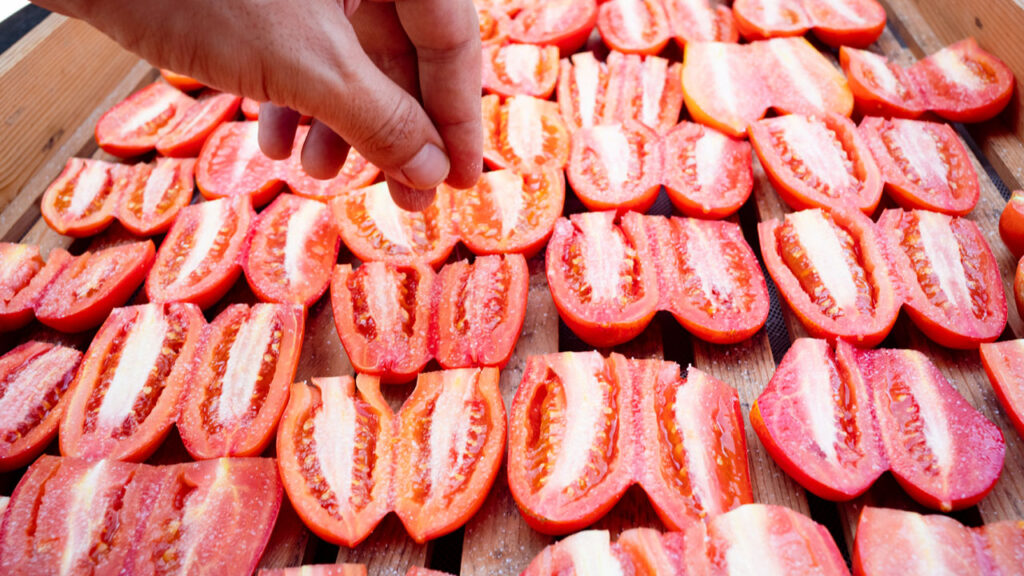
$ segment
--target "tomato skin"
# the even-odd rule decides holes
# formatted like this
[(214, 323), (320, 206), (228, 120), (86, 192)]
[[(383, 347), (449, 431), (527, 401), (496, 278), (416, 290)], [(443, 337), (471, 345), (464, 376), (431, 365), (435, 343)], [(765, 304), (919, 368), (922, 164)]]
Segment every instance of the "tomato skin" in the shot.
[(235, 119), (242, 97), (226, 93), (211, 92), (203, 94), (181, 114), (181, 118), (172, 129), (161, 135), (155, 146), (159, 154), (167, 157), (194, 158), (199, 154), (205, 142), (210, 135), (220, 124)]
[[(400, 433), (395, 459), (395, 511), (413, 540), (422, 543), (449, 533), (461, 526), (479, 510), (495, 480), (504, 456), (506, 440), (506, 412), (499, 388), (499, 371), (494, 367), (458, 369), (420, 374), (415, 388), (398, 415)], [(444, 468), (434, 470), (436, 463)]]
[[(762, 120), (750, 125), (749, 129), (750, 141), (773, 186), (786, 203), (795, 210), (822, 208), (831, 210), (844, 204), (871, 216), (880, 201), (883, 185), (881, 175), (869, 148), (851, 120), (835, 113), (821, 117), (793, 115)], [(831, 158), (823, 160), (824, 152), (817, 157), (810, 156), (815, 149), (831, 152)], [(843, 166), (846, 170), (845, 174), (834, 172), (835, 165), (822, 164), (822, 161)], [(844, 182), (836, 182), (835, 178), (843, 178)]]
[[(772, 457), (789, 476), (815, 495), (831, 501), (848, 501), (864, 493), (888, 467), (878, 428), (873, 416), (873, 402), (866, 379), (871, 377), (860, 372), (851, 344), (839, 339), (834, 346), (826, 341), (803, 338), (795, 341), (750, 412), (750, 423)], [(821, 424), (816, 415), (832, 418)]]
[[(890, 265), (881, 232), (866, 216), (848, 208), (836, 208), (830, 213), (812, 210), (788, 214), (781, 222), (775, 219), (759, 224), (758, 230), (764, 262), (780, 293), (813, 338), (843, 338), (860, 347), (876, 347), (888, 334), (896, 321), (902, 300), (899, 285), (891, 278)], [(842, 263), (846, 273), (825, 268), (833, 261)], [(835, 235), (825, 239), (818, 233), (822, 229)], [(859, 261), (853, 259), (853, 249), (859, 250)], [(801, 281), (815, 282), (806, 288)], [(820, 249), (809, 252), (816, 244)], [(859, 263), (853, 268), (851, 262)]]
[(253, 225), (242, 262), (246, 278), (253, 291), (263, 301), (287, 304), (298, 304), (308, 308), (320, 298), (329, 286), (332, 269), (337, 260), (340, 238), (335, 221), (328, 207), (322, 203), (289, 194), (282, 194), (266, 209), (258, 215)]
[(61, 332), (81, 332), (92, 328), (102, 323), (113, 308), (123, 305), (144, 281), (154, 261), (155, 251), (152, 241), (147, 240), (86, 253), (72, 259), (52, 281), (36, 305), (35, 312), (37, 319), (44, 324)]
[(883, 56), (867, 51), (844, 46), (839, 49), (840, 64), (848, 79), (849, 85), (854, 96), (856, 109), (863, 115), (869, 115), (913, 119), (919, 117), (928, 108), (906, 70), (890, 62)]
[[(481, 106), (484, 129), (483, 159), (486, 164), (494, 170), (510, 168), (522, 173), (535, 173), (550, 170), (561, 170), (568, 164), (570, 141), (569, 133), (555, 103), (526, 96), (512, 96), (502, 104), (496, 95), (484, 95), (481, 101)], [(541, 150), (534, 149), (539, 144)]]
[(538, 46), (531, 44), (504, 44), (496, 42), (484, 45), (483, 50), (483, 86), (486, 92), (496, 94), (504, 98), (520, 94), (547, 100), (554, 91), (558, 76), (558, 48), (553, 46)]
[[(154, 265), (146, 280), (146, 293), (151, 302), (192, 302), (205, 310), (226, 294), (241, 273), (241, 257), (252, 220), (256, 217), (249, 198), (243, 195), (201, 203), (183, 208), (162, 243)], [(185, 277), (181, 278), (183, 267), (189, 272)], [(192, 280), (201, 271), (202, 275)]]
[[(182, 440), (189, 453), (197, 459), (260, 455), (274, 437), (274, 432), (285, 406), (300, 354), (305, 322), (304, 310), (301, 306), (274, 304), (235, 304), (228, 307), (209, 324), (204, 326), (195, 351), (195, 359), (185, 381), (177, 423)], [(239, 406), (243, 398), (249, 400), (244, 407)]]
[(39, 246), (0, 242), (0, 333), (17, 330), (26, 325), (34, 318), (34, 305), (45, 286), (55, 274), (53, 265), (48, 269), (40, 254)]
[[(110, 225), (114, 218), (114, 212), (119, 200), (121, 184), (126, 174), (125, 167), (100, 160), (70, 158), (60, 176), (45, 190), (40, 208), (43, 217), (49, 226), (59, 233), (77, 238), (92, 236)], [(79, 205), (86, 202), (85, 206)]]
[(611, 210), (645, 212), (653, 205), (661, 188), (662, 148), (654, 131), (639, 122), (628, 120), (622, 124), (607, 124), (578, 130), (572, 135), (569, 164), (566, 171), (569, 182), (577, 196), (590, 211)]
[(336, 265), (332, 278), (331, 300), (336, 328), (347, 355), (358, 373), (378, 376), (386, 383), (409, 382), (419, 373), (430, 359), (432, 303), (436, 275), (430, 267), (421, 263), (398, 265), (372, 261), (362, 264), (355, 272), (349, 264)]
[(168, 69), (161, 68), (160, 73), (166, 82), (172, 86), (184, 92), (193, 92), (205, 88), (205, 85), (191, 77), (176, 73)]
[(520, 253), (529, 259), (545, 246), (564, 207), (565, 193), (565, 176), (560, 170), (549, 170), (533, 174), (519, 174), (511, 170), (495, 170), (484, 173), (476, 184), (468, 190), (457, 190), (444, 184), (440, 186), (451, 200), (451, 217), (454, 234), (476, 255)]
[(753, 188), (752, 155), (750, 143), (732, 138), (712, 128), (691, 122), (683, 121), (662, 137), (663, 168), (662, 181), (673, 206), (685, 215), (696, 218), (719, 219), (732, 215), (747, 201)]
[[(123, 158), (133, 157), (151, 151), (162, 136), (174, 128), (186, 110), (196, 102), (192, 98), (170, 85), (160, 82), (156, 82), (134, 93), (103, 114), (97, 123), (95, 130), (95, 138), (101, 149), (113, 155)], [(147, 116), (139, 117), (140, 112), (148, 112)]]
[(525, 258), (520, 254), (480, 256), (471, 264), (463, 260), (446, 265), (438, 275), (434, 299), (436, 314), (436, 357), (441, 366), (447, 369), (480, 366), (493, 366), (504, 368), (513, 352), (525, 319), (529, 284), (529, 271)]
[[(613, 346), (631, 340), (645, 329), (656, 313), (659, 299), (657, 280), (653, 263), (645, 260), (643, 256), (650, 253), (649, 241), (634, 219), (625, 219), (620, 227), (614, 224), (615, 212), (590, 212), (559, 219), (547, 248), (546, 259), (546, 274), (554, 302), (562, 319), (574, 333), (594, 347)], [(618, 273), (618, 281), (605, 278), (612, 273)], [(598, 250), (616, 252), (600, 254)], [(612, 270), (609, 266), (617, 266), (619, 270)], [(592, 295), (599, 290), (597, 298)]]
[(1024, 383), (1021, 379), (1024, 373), (1021, 369), (1024, 358), (1024, 340), (1015, 340), (991, 343), (982, 343), (979, 348), (982, 362), (996, 396), (1012, 424), (1020, 435), (1024, 438)]
[(668, 18), (660, 0), (609, 0), (602, 3), (598, 10), (597, 27), (605, 44), (614, 50), (624, 53), (653, 55), (660, 53), (671, 37)]
[[(14, 470), (26, 465), (36, 458), (56, 436), (59, 421), (67, 406), (74, 377), (82, 357), (81, 352), (64, 346), (33, 340), (20, 345), (0, 357), (0, 382), (4, 382), (3, 399), (7, 400), (2, 418), (3, 425), (0, 431), (0, 473)], [(28, 407), (33, 413), (18, 413), (18, 400), (11, 403), (12, 398), (37, 403)], [(23, 430), (27, 417), (34, 417), (35, 422), (29, 422), (30, 427)], [(41, 414), (35, 411), (44, 407)]]
[(999, 219), (999, 233), (1004, 243), (1016, 259), (1024, 255), (1024, 190), (1015, 190), (1012, 194), (1010, 199), (1004, 207)]
[[(998, 58), (980, 48), (974, 37), (968, 37), (941, 50), (919, 61), (906, 71), (923, 96), (928, 108), (946, 120), (968, 123), (981, 122), (991, 119), (1005, 108), (1013, 95), (1014, 77), (1012, 71)], [(961, 83), (962, 74), (972, 75), (971, 79)]]
[[(190, 304), (150, 304), (114, 309), (94, 338), (75, 377), (68, 407), (61, 419), (60, 447), (62, 455), (94, 460), (101, 458), (139, 462), (146, 460), (160, 445), (170, 431), (177, 415), (179, 399), (204, 321), (200, 308)], [(121, 405), (122, 412), (111, 414), (103, 409), (106, 404), (116, 405), (122, 396), (132, 401), (130, 405)], [(149, 358), (153, 363), (137, 366), (151, 349), (161, 351)], [(148, 410), (134, 407), (140, 403), (149, 404)], [(157, 389), (154, 398), (144, 388)], [(132, 378), (143, 373), (144, 378)]]
[(909, 211), (891, 209), (884, 211), (877, 225), (884, 237), (893, 266), (893, 272), (905, 296), (906, 311), (915, 324), (931, 339), (949, 348), (974, 349), (979, 343), (995, 341), (1003, 331), (1007, 320), (1007, 304), (997, 263), (981, 231), (973, 221), (922, 210)]
[(981, 195), (977, 174), (965, 148), (954, 130), (948, 124), (898, 119), (888, 120), (877, 117), (867, 117), (862, 120), (859, 130), (877, 163), (888, 194), (903, 208), (931, 210), (961, 217), (972, 211)]
[[(351, 376), (313, 379), (311, 383), (292, 383), (288, 405), (282, 417), (277, 436), (278, 469), (290, 501), (305, 525), (319, 537), (336, 544), (355, 547), (367, 537), (390, 509), (391, 478), (394, 456), (393, 446), (398, 433), (397, 419), (380, 393), (378, 378), (360, 374), (354, 382)], [(358, 494), (361, 505), (358, 510), (350, 506), (354, 493), (329, 509), (324, 503), (332, 500), (323, 497), (325, 487), (309, 485), (306, 474), (323, 474), (324, 461), (334, 455), (329, 446), (325, 455), (317, 450), (322, 438), (330, 440), (342, 435), (344, 442), (360, 442), (361, 450), (368, 448), (372, 453), (366, 456), (367, 476), (357, 479), (365, 485)], [(304, 454), (304, 446), (312, 446), (312, 454)], [(333, 490), (330, 481), (325, 481), (327, 490)], [(312, 455), (309, 466), (304, 462)]]
[(563, 57), (573, 53), (583, 46), (597, 22), (598, 8), (596, 0), (553, 0), (549, 2), (526, 3), (521, 11), (514, 17), (509, 26), (509, 37), (512, 41), (522, 43), (557, 46)]
[(203, 196), (209, 200), (225, 197), (243, 195), (251, 197), (253, 206), (264, 206), (279, 193), (284, 184), (282, 169), (283, 161), (275, 161), (264, 155), (260, 149), (257, 138), (258, 130), (257, 122), (224, 122), (217, 127), (204, 143), (198, 157), (196, 168), (196, 183)]

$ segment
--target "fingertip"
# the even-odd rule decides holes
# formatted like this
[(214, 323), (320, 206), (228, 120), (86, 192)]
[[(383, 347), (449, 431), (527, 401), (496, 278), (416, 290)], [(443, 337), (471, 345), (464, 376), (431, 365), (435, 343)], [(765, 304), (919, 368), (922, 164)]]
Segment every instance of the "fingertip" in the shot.
[(436, 188), (422, 189), (415, 189), (390, 176), (385, 176), (391, 196), (396, 205), (401, 209), (412, 212), (421, 212), (431, 205), (436, 195)]
[(288, 108), (277, 106), (268, 102), (260, 103), (260, 109), (258, 119), (258, 140), (261, 151), (270, 158), (276, 160), (283, 160), (288, 158), (291, 154), (296, 130), (300, 117), (299, 113)]
[(324, 180), (333, 178), (337, 176), (347, 157), (350, 147), (348, 143), (326, 125), (314, 119), (302, 148), (301, 155), (302, 167), (307, 174), (315, 178)]

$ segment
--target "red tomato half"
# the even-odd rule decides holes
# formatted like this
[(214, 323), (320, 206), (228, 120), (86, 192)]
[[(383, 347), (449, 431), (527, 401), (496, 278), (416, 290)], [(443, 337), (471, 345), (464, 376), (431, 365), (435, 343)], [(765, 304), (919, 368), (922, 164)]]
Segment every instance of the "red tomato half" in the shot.
[(1013, 92), (1014, 78), (1012, 71), (999, 59), (980, 48), (974, 38), (968, 38), (944, 48), (911, 66), (907, 72), (923, 96), (928, 108), (945, 119), (956, 122), (982, 122), (990, 119), (1003, 110), (1009, 102)]
[(200, 308), (190, 304), (148, 304), (114, 309), (92, 341), (75, 378), (70, 403), (61, 420), (60, 446), (62, 455), (93, 460), (103, 458), (140, 462), (146, 459), (157, 449), (171, 429), (177, 416), (179, 399), (204, 321)]
[(642, 256), (650, 254), (649, 240), (636, 220), (625, 220), (621, 228), (614, 224), (614, 212), (590, 212), (559, 219), (547, 248), (546, 259), (546, 274), (553, 299), (561, 317), (571, 330), (592, 346), (613, 346), (628, 341), (640, 334), (652, 320), (657, 310), (659, 297), (655, 264)]
[(554, 91), (558, 72), (558, 48), (554, 46), (539, 46), (531, 44), (508, 44), (492, 43), (483, 46), (483, 86), (486, 92), (505, 97), (516, 95), (531, 96), (547, 100)]
[(802, 338), (795, 341), (750, 412), (751, 424), (772, 457), (786, 473), (815, 495), (828, 500), (847, 501), (865, 492), (889, 466), (873, 414), (873, 400), (867, 383), (856, 362), (852, 346), (840, 339), (833, 349), (828, 341)]
[(33, 307), (43, 288), (35, 278), (40, 276), (45, 264), (37, 246), (0, 242), (0, 333), (19, 329), (29, 323), (34, 317)]
[(975, 533), (976, 541), (981, 543), (985, 553), (991, 562), (994, 574), (1012, 574), (1020, 569), (1024, 555), (1024, 521), (1018, 520), (1011, 520), (994, 523), (971, 529)]
[(603, 110), (602, 123), (622, 123), (633, 119), (662, 134), (675, 126), (679, 119), (683, 98), (681, 65), (657, 56), (642, 57), (638, 55), (613, 52), (608, 55), (608, 70), (609, 78)]
[(546, 547), (539, 553), (522, 573), (521, 576), (548, 576), (585, 574), (595, 569), (601, 569), (614, 574), (632, 574), (629, 556), (610, 542), (610, 533), (606, 530), (586, 530), (569, 536)]
[(256, 122), (226, 122), (219, 125), (206, 141), (199, 155), (196, 168), (196, 182), (204, 198), (211, 199), (232, 196), (251, 196), (253, 206), (259, 207), (273, 199), (283, 186), (283, 161), (274, 161), (263, 154), (259, 147), (257, 136), (258, 127)]
[(146, 293), (152, 302), (190, 302), (206, 309), (221, 298), (233, 285), (241, 270), (240, 261), (250, 223), (255, 216), (248, 196), (238, 196), (196, 204), (182, 209), (161, 245), (159, 254), (146, 282)]
[(656, 133), (642, 124), (628, 120), (623, 124), (605, 124), (578, 130), (573, 134), (569, 164), (566, 170), (569, 182), (577, 196), (590, 211), (610, 210), (646, 212), (654, 203), (661, 188), (662, 150)]
[(596, 0), (551, 0), (543, 2), (527, 2), (522, 10), (514, 17), (509, 26), (509, 37), (513, 42), (557, 46), (563, 56), (568, 56), (583, 46), (597, 22), (598, 8)]
[(775, 1), (757, 0), (735, 0), (733, 4), (733, 12), (739, 32), (745, 40), (762, 40), (775, 37), (801, 36), (811, 29), (812, 23), (804, 9), (802, 0), (779, 0)]
[(83, 355), (75, 349), (38, 341), (28, 341), (0, 357), (0, 471), (4, 472), (20, 468), (35, 459), (56, 436), (59, 421), (68, 403), (68, 391)]
[(867, 217), (851, 209), (837, 208), (830, 213), (819, 210), (808, 210), (787, 214), (781, 223), (775, 219), (759, 224), (758, 229), (764, 262), (780, 293), (811, 335), (818, 338), (844, 338), (858, 346), (871, 347), (881, 342), (895, 323), (902, 301), (892, 278), (881, 233)]
[(913, 321), (928, 337), (944, 346), (967, 349), (977, 347), (978, 343), (996, 340), (1004, 329), (1007, 319), (1007, 304), (997, 263), (981, 231), (973, 221), (923, 210), (907, 211), (893, 209), (884, 211), (877, 224), (887, 243), (895, 277), (899, 279), (906, 301), (906, 310)]
[(504, 367), (512, 353), (518, 339), (525, 317), (529, 284), (529, 271), (525, 258), (520, 254), (480, 256), (471, 264), (463, 260), (446, 265), (438, 275), (435, 301), (437, 334), (436, 338), (436, 357), (443, 368), (456, 368), (487, 366)]
[(602, 122), (609, 80), (607, 64), (597, 61), (592, 52), (574, 54), (569, 58), (565, 58), (560, 61), (559, 75), (556, 98), (565, 124), (571, 132), (581, 127), (589, 128)]
[(851, 120), (840, 115), (830, 114), (823, 117), (792, 115), (761, 120), (751, 125), (749, 131), (751, 143), (774, 188), (788, 205), (795, 210), (818, 208), (829, 210), (844, 205), (861, 211), (870, 216), (874, 211), (881, 197), (883, 182), (871, 151)]
[(432, 300), (436, 275), (430, 267), (421, 263), (398, 265), (371, 261), (363, 264), (353, 271), (351, 265), (338, 265), (334, 270), (331, 288), (331, 300), (335, 323), (340, 339), (353, 366), (358, 373), (380, 376), (385, 383), (407, 382), (423, 369), (431, 355), (430, 333), (432, 320)]
[(762, 272), (753, 251), (746, 242), (739, 225), (729, 222), (654, 216), (641, 217), (635, 214), (626, 214), (623, 223), (638, 221), (636, 225), (644, 230), (652, 247), (659, 282), (660, 308), (670, 311), (683, 327), (699, 338), (719, 344), (740, 342), (750, 337), (766, 323), (769, 309), (768, 293)]
[(248, 456), (261, 454), (272, 439), (279, 419), (287, 401), (288, 389), (294, 378), (301, 349), (304, 327), (304, 312), (302, 307), (276, 304), (234, 305), (225, 308), (214, 321), (204, 327), (182, 395), (181, 408), (177, 423), (184, 444), (194, 459), (207, 459), (228, 456)]
[(911, 120), (865, 117), (859, 129), (877, 164), (885, 184), (885, 189), (900, 206), (909, 209), (924, 209), (960, 216), (966, 215), (975, 207), (980, 195), (978, 177), (967, 151), (954, 130), (948, 124)]
[(205, 87), (205, 85), (191, 77), (176, 73), (167, 69), (160, 69), (160, 73), (164, 80), (172, 86), (184, 92), (190, 92), (197, 91)]
[(945, 511), (965, 508), (976, 504), (992, 489), (1003, 467), (1005, 444), (1000, 430), (969, 404), (952, 386), (924, 354), (914, 350), (858, 351), (857, 361), (867, 378), (886, 455), (895, 478), (911, 497), (923, 505)]
[(1009, 341), (992, 343), (984, 343), (980, 345), (980, 351), (981, 359), (996, 396), (1010, 420), (1020, 435), (1024, 438), (1024, 340)]
[(117, 208), (117, 218), (126, 229), (139, 236), (150, 236), (166, 232), (172, 225), (180, 210), (190, 203), (194, 189), (194, 159), (180, 159), (158, 158), (154, 164), (136, 164), (127, 170), (127, 176), (123, 176), (123, 183), (119, 180), (120, 196)]
[(999, 233), (1004, 243), (1016, 259), (1024, 255), (1024, 190), (1016, 190), (1012, 194), (1010, 199), (1004, 207), (999, 219)]
[(194, 104), (195, 100), (174, 87), (161, 82), (155, 82), (131, 95), (106, 112), (96, 124), (95, 137), (98, 144), (104, 151), (122, 158), (137, 156), (152, 150), (163, 136), (173, 130), (188, 108)]
[(487, 95), (482, 98), (482, 114), (484, 125), (484, 160), (492, 169), (511, 168), (522, 173), (534, 173), (550, 170), (562, 170), (568, 162), (570, 138), (566, 127), (555, 103), (526, 96), (515, 96), (508, 98), (504, 104), (500, 104), (497, 95)]
[(552, 232), (556, 221), (563, 212), (565, 193), (565, 178), (560, 170), (550, 170), (535, 174), (521, 174), (505, 169), (486, 172), (472, 188), (465, 190), (452, 189), (442, 185), (451, 201), (452, 222), (455, 235), (475, 254), (520, 253), (529, 258), (542, 249)]
[(759, 63), (759, 69), (771, 95), (770, 105), (780, 114), (795, 114), (818, 115), (832, 114), (849, 117), (853, 111), (854, 100), (845, 76), (803, 37), (797, 38), (778, 38), (752, 44), (748, 48), (755, 53), (755, 58)]
[(257, 576), (367, 576), (367, 570), (365, 565), (359, 564), (319, 564), (315, 565), (307, 565), (297, 566), (279, 569), (260, 569)]
[(640, 54), (657, 54), (666, 46), (671, 36), (668, 19), (661, 0), (609, 0), (602, 3), (598, 11), (597, 27), (605, 44), (614, 50), (625, 53)]
[(325, 180), (313, 178), (306, 173), (301, 164), (301, 150), (309, 131), (308, 126), (301, 126), (297, 129), (291, 155), (286, 164), (284, 178), (294, 194), (315, 200), (325, 202), (359, 188), (370, 185), (380, 175), (380, 169), (368, 161), (354, 149), (349, 150), (344, 163), (336, 177)]
[(493, 44), (491, 43), (503, 44), (507, 39), (510, 19), (506, 13), (499, 9), (487, 6), (477, 2), (473, 2), (476, 8), (479, 24), (479, 32), (482, 45)]
[(746, 136), (748, 124), (762, 118), (771, 105), (771, 96), (766, 85), (760, 78), (761, 62), (756, 59), (753, 51), (747, 46), (714, 42), (691, 42), (686, 45), (682, 74), (682, 83), (686, 108), (693, 119), (733, 137), (742, 138)]
[(354, 548), (367, 537), (390, 509), (395, 438), (398, 432), (397, 419), (380, 393), (378, 378), (360, 374), (355, 382), (350, 376), (313, 379), (311, 383), (292, 383), (288, 404), (278, 429), (277, 441), (278, 467), (286, 492), (295, 510), (308, 528), (329, 542)]
[(750, 143), (730, 137), (710, 127), (684, 121), (662, 137), (663, 170), (661, 179), (674, 206), (685, 215), (697, 218), (720, 219), (735, 213), (745, 203), (753, 188), (752, 157)]
[(102, 231), (114, 220), (114, 213), (119, 201), (119, 180), (124, 180), (126, 167), (98, 160), (71, 158), (58, 178), (48, 187), (43, 196), (40, 212), (49, 226), (59, 233), (76, 237), (87, 237)]
[(526, 522), (534, 529), (547, 534), (564, 534), (578, 530), (594, 522), (612, 508), (631, 483), (632, 463), (629, 458), (633, 448), (631, 399), (634, 394), (630, 382), (619, 382), (607, 361), (596, 352), (568, 353), (529, 357), (511, 408), (509, 434), (508, 479), (510, 491)]
[(310, 306), (319, 299), (328, 287), (332, 270), (336, 262), (340, 240), (336, 224), (329, 208), (322, 203), (288, 194), (282, 194), (255, 219), (243, 265), (245, 274), (251, 288), (264, 301)]
[(506, 439), (506, 413), (499, 386), (499, 373), (497, 368), (467, 368), (420, 374), (415, 388), (398, 415), (400, 432), (395, 459), (395, 511), (413, 540), (420, 543), (445, 535), (462, 526), (482, 505), (493, 484), (504, 456)]
[(436, 267), (448, 257), (457, 242), (456, 236), (452, 233), (450, 217), (450, 202), (445, 188), (439, 188), (431, 205), (419, 212), (410, 212), (401, 208), (393, 201), (386, 182), (383, 182), (352, 191), (331, 201), (330, 207), (340, 230), (341, 239), (349, 250), (362, 261), (384, 261), (402, 263), (421, 261)]
[(852, 46), (856, 48), (865, 47), (876, 41), (884, 30), (886, 23), (886, 13), (884, 7), (875, 0), (802, 0), (804, 10), (813, 23), (815, 36), (830, 47)]
[(428, 569), (417, 566), (410, 566), (404, 576), (452, 576), (448, 574), (438, 571)]
[(35, 312), (37, 319), (44, 324), (62, 332), (80, 332), (96, 327), (105, 320), (113, 308), (123, 305), (141, 285), (149, 272), (154, 260), (154, 247), (151, 240), (115, 246), (94, 252), (88, 252), (76, 257), (54, 278), (36, 305)]
[(875, 115), (884, 117), (917, 118), (926, 110), (927, 106), (907, 71), (882, 56), (866, 51), (842, 46), (839, 51), (840, 64), (847, 76), (850, 87), (855, 99), (856, 108), (862, 115)]
[(209, 136), (221, 123), (232, 120), (236, 115), (241, 101), (241, 97), (230, 94), (211, 91), (200, 95), (194, 104), (184, 110), (171, 129), (161, 134), (155, 146), (160, 154), (168, 157), (193, 158), (197, 156)]
[(669, 27), (677, 44), (682, 48), (690, 42), (719, 42), (734, 43), (738, 41), (739, 35), (731, 7), (707, 0), (664, 0), (663, 4), (669, 23)]

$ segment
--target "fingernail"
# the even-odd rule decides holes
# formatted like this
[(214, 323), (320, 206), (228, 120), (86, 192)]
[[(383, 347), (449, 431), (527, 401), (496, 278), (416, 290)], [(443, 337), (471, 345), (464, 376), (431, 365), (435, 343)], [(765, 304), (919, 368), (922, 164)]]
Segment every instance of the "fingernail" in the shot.
[(414, 188), (425, 189), (434, 188), (447, 177), (450, 166), (449, 160), (443, 151), (434, 144), (427, 143), (418, 151), (416, 155), (401, 168), (402, 174)]

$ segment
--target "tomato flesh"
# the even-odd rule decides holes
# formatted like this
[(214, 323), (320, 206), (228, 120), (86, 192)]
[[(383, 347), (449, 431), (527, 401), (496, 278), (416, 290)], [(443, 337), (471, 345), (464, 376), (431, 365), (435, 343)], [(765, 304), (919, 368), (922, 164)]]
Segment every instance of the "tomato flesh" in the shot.
[(99, 160), (71, 158), (58, 178), (48, 187), (43, 196), (41, 211), (46, 222), (58, 233), (78, 237), (86, 237), (100, 232), (112, 222), (119, 197), (119, 184), (126, 174), (119, 165)]
[(613, 49), (622, 53), (643, 54), (657, 54), (665, 47), (671, 36), (667, 15), (660, 0), (609, 0), (602, 3), (598, 12), (597, 26), (604, 42)]
[(325, 202), (354, 190), (367, 186), (374, 182), (380, 173), (380, 169), (373, 165), (354, 149), (350, 149), (337, 176), (326, 180), (317, 179), (308, 175), (302, 167), (301, 160), (301, 150), (310, 129), (306, 126), (300, 126), (297, 130), (291, 154), (284, 168), (284, 179), (293, 193), (299, 196)]
[(621, 123), (632, 120), (642, 123), (660, 134), (667, 131), (677, 124), (682, 106), (683, 94), (681, 82), (682, 66), (660, 57), (611, 52), (607, 62), (609, 78), (603, 110), (602, 123)]
[(262, 206), (275, 197), (284, 184), (281, 167), (284, 161), (275, 161), (264, 155), (259, 147), (257, 122), (224, 122), (216, 128), (203, 145), (196, 164), (196, 183), (203, 196), (208, 199), (235, 196), (251, 196), (253, 206)]
[(789, 0), (770, 2), (763, 0), (737, 0), (733, 7), (740, 33), (749, 41), (788, 36), (800, 36), (812, 29), (817, 37), (824, 43), (834, 47), (844, 46), (865, 47), (876, 41), (885, 27), (886, 15), (884, 8), (874, 0)]
[(955, 122), (982, 122), (990, 119), (1003, 110), (1009, 102), (1013, 92), (1014, 78), (1012, 71), (1001, 61), (993, 55), (981, 49), (974, 38), (968, 38), (944, 48), (911, 66), (907, 72), (923, 96), (928, 108), (945, 119)]
[(662, 151), (655, 132), (640, 123), (629, 121), (624, 124), (607, 124), (578, 130), (573, 134), (567, 175), (569, 182), (577, 196), (590, 211), (611, 210), (646, 212), (653, 204), (660, 189)]
[(600, 123), (604, 114), (604, 109), (609, 80), (608, 66), (603, 62), (598, 61), (592, 52), (576, 53), (560, 61), (559, 77), (557, 89), (557, 101), (566, 126), (571, 131), (581, 128), (588, 128)]
[(525, 2), (522, 10), (517, 13), (509, 25), (509, 36), (512, 41), (520, 43), (557, 46), (563, 56), (571, 54), (583, 46), (597, 22), (598, 8), (596, 0), (552, 0), (545, 2)]
[(976, 348), (979, 343), (993, 341), (1002, 333), (1007, 321), (1007, 305), (996, 260), (977, 225), (973, 221), (922, 210), (908, 211), (893, 209), (884, 212), (878, 223), (887, 243), (894, 265), (894, 270), (905, 294), (907, 312), (916, 325), (930, 338), (945, 346), (955, 348)]
[(296, 566), (279, 569), (260, 569), (258, 576), (367, 576), (367, 570), (365, 565), (359, 564), (319, 564), (315, 565), (308, 565)]
[(733, 9), (739, 33), (747, 40), (762, 40), (774, 37), (801, 36), (811, 29), (812, 24), (807, 14), (804, 10), (802, 0), (783, 0), (775, 2), (770, 2), (763, 0), (735, 0)]
[(212, 132), (223, 122), (233, 120), (236, 115), (241, 101), (241, 97), (230, 94), (210, 91), (201, 95), (192, 105), (185, 109), (171, 129), (161, 134), (155, 145), (157, 151), (165, 157), (194, 158), (199, 154), (203, 145)]
[(681, 49), (691, 42), (719, 42), (734, 43), (738, 41), (739, 36), (732, 8), (707, 0), (665, 0), (664, 4), (669, 23), (669, 27), (676, 42)]
[(277, 304), (258, 304), (251, 307), (243, 304), (228, 306), (212, 323), (205, 326), (195, 353), (196, 357), (184, 387), (178, 426), (184, 445), (195, 459), (208, 459), (226, 456), (249, 456), (261, 454), (271, 440), (287, 399), (288, 389), (293, 380), (299, 357), (304, 329), (304, 311), (302, 307)]
[(519, 95), (531, 96), (545, 100), (549, 98), (554, 90), (557, 78), (558, 48), (553, 46), (539, 46), (531, 44), (505, 44), (494, 43), (483, 46), (483, 86), (485, 91), (504, 97)]
[(662, 140), (662, 151), (664, 158), (662, 179), (672, 204), (685, 215), (697, 218), (720, 219), (735, 213), (747, 200), (753, 188), (752, 157), (750, 144), (726, 135), (710, 127), (684, 121), (665, 135)]
[(487, 95), (482, 98), (482, 113), (485, 133), (484, 148), (484, 160), (492, 169), (511, 168), (522, 173), (535, 173), (547, 170), (561, 170), (567, 165), (569, 153), (569, 134), (555, 103), (526, 96), (515, 96), (508, 98), (504, 104), (500, 104), (496, 95)]
[(137, 164), (131, 168), (120, 189), (120, 197), (117, 207), (117, 218), (126, 229), (139, 236), (150, 236), (166, 232), (171, 226), (182, 208), (190, 203), (194, 189), (194, 177), (195, 159), (184, 159), (158, 158), (155, 164)]
[(864, 115), (875, 115), (885, 117), (916, 118), (928, 109), (907, 71), (882, 56), (868, 51), (847, 47), (841, 47), (839, 53), (841, 67), (848, 77), (850, 87), (855, 99), (856, 108)]
[(762, 78), (771, 96), (770, 106), (780, 114), (793, 114), (816, 115), (830, 114), (849, 117), (853, 109), (854, 101), (845, 76), (838, 70), (815, 48), (805, 38), (777, 38), (750, 45), (761, 65)]
[(984, 343), (980, 345), (980, 351), (981, 359), (996, 396), (1018, 433), (1024, 438), (1024, 378), (1024, 340), (1014, 340), (994, 343)]
[(45, 265), (37, 246), (0, 242), (0, 333), (19, 329), (29, 323), (34, 316), (33, 308), (41, 288), (35, 278), (40, 277)]
[(122, 158), (137, 156), (152, 150), (160, 139), (174, 129), (185, 113), (196, 102), (192, 98), (170, 85), (160, 82), (155, 82), (131, 95), (106, 112), (96, 124), (95, 137), (98, 144), (104, 151)]

